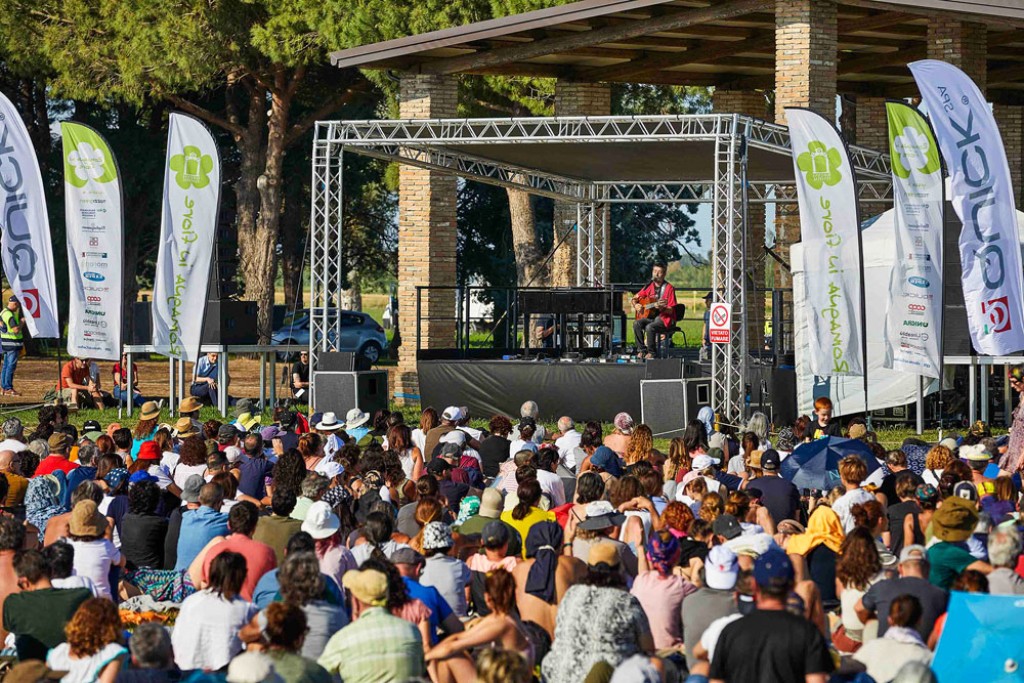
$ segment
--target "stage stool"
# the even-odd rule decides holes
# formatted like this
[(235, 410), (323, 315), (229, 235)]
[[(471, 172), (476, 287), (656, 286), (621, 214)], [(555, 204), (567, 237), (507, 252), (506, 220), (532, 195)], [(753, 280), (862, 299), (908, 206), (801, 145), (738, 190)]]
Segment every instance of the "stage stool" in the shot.
[(684, 346), (688, 346), (688, 344), (685, 333), (678, 324), (684, 319), (686, 311), (686, 305), (678, 302), (675, 307), (676, 323), (672, 327), (668, 328), (667, 333), (656, 335), (656, 339), (657, 357), (664, 357), (668, 349), (671, 345), (670, 342), (675, 333), (682, 333), (684, 341)]

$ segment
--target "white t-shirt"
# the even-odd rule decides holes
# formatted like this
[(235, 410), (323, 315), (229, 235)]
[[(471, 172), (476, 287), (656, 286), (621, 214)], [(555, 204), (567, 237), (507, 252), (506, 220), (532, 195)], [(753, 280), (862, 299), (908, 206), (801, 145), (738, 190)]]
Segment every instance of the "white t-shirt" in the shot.
[(88, 577), (73, 575), (65, 578), (56, 578), (51, 580), (52, 588), (62, 589), (85, 588), (91, 591), (94, 597), (103, 597), (100, 593), (98, 588), (94, 582)]
[(160, 464), (167, 468), (169, 472), (174, 470), (180, 459), (180, 455), (173, 451), (163, 451)]
[(179, 488), (184, 489), (186, 480), (192, 475), (196, 474), (201, 476), (205, 475), (207, 465), (203, 464), (190, 466), (179, 463), (172, 469), (172, 478), (174, 482)]
[(513, 459), (515, 455), (522, 450), (529, 450), (535, 453), (538, 451), (536, 443), (522, 440), (517, 438), (510, 442), (509, 453), (509, 459)]
[(242, 652), (242, 643), (238, 636), (239, 630), (251, 620), (258, 610), (254, 605), (238, 597), (230, 602), (208, 588), (188, 597), (183, 602), (171, 636), (175, 660), (181, 670), (207, 669), (216, 670), (226, 666), (234, 656)]
[(538, 482), (541, 488), (542, 492), (548, 495), (551, 501), (551, 507), (558, 507), (565, 504), (565, 498), (564, 485), (560, 477), (555, 473), (539, 469), (536, 472)]
[(555, 445), (558, 450), (561, 460), (567, 467), (575, 469), (576, 465), (575, 449), (579, 446), (582, 434), (573, 428), (555, 440)]
[(420, 450), (422, 454), (425, 449), (425, 444), (426, 436), (422, 430), (418, 428), (412, 430), (411, 436), (413, 444), (417, 446)]
[(17, 440), (8, 438), (0, 442), (0, 451), (8, 450), (17, 453), (28, 449), (25, 443)]
[(845, 534), (851, 532), (855, 526), (855, 522), (852, 516), (851, 510), (854, 505), (864, 503), (875, 499), (871, 493), (862, 488), (858, 488), (847, 492), (833, 503), (832, 508), (839, 518), (842, 523)]
[(47, 656), (47, 665), (53, 670), (67, 672), (62, 679), (62, 683), (92, 683), (97, 680), (105, 667), (112, 662), (121, 659), (127, 659), (128, 651), (124, 646), (117, 643), (108, 643), (98, 652), (90, 656), (78, 658), (70, 656), (70, 646), (66, 641), (51, 649)]
[(727, 473), (732, 474), (739, 475), (745, 471), (745, 466), (743, 458), (743, 455), (736, 455), (729, 459), (727, 469)]
[(112, 595), (109, 580), (109, 573), (112, 565), (119, 563), (121, 559), (121, 554), (110, 540), (104, 538), (99, 540), (89, 541), (79, 541), (68, 539), (74, 550), (74, 571), (77, 576), (89, 578), (96, 586), (101, 596), (110, 598)]

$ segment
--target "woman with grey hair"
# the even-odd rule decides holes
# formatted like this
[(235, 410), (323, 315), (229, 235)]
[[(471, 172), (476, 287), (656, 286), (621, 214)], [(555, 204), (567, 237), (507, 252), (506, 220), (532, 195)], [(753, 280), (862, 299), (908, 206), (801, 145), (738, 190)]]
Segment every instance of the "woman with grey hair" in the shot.
[(995, 568), (988, 576), (990, 594), (1017, 595), (1024, 595), (1024, 579), (1016, 573), (1015, 568), (1022, 551), (1022, 540), (1018, 527), (1011, 525), (997, 527), (988, 537), (988, 549), (989, 561)]
[(761, 412), (754, 412), (750, 417), (747, 424), (746, 431), (752, 432), (757, 435), (759, 442), (758, 450), (765, 450), (773, 447), (769, 438), (770, 423), (767, 415)]
[[(325, 582), (329, 580), (321, 572), (319, 562), (314, 552), (289, 553), (278, 571), (279, 593), (283, 601), (300, 608), (305, 615), (308, 629), (301, 650), (302, 656), (315, 660), (321, 655), (330, 637), (349, 623), (349, 617), (343, 606), (326, 600), (327, 596), (334, 594), (327, 591)], [(260, 642), (267, 627), (267, 609), (258, 613), (240, 633), (241, 639), (247, 643)]]

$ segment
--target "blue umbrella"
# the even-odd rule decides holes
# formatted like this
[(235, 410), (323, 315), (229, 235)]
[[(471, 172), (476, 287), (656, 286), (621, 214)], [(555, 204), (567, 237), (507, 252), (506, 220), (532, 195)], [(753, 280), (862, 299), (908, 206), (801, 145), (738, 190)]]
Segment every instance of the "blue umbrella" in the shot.
[(1024, 680), (1024, 638), (1020, 637), (1024, 629), (1024, 601), (1020, 596), (954, 592), (951, 596), (945, 624), (932, 665), (933, 670), (941, 683), (978, 682), (994, 683)]
[(792, 481), (798, 489), (812, 489), (826, 491), (841, 484), (838, 469), (839, 461), (848, 455), (856, 455), (866, 462), (868, 475), (880, 467), (868, 445), (860, 440), (835, 437), (826, 437), (799, 446), (781, 464), (781, 475)]

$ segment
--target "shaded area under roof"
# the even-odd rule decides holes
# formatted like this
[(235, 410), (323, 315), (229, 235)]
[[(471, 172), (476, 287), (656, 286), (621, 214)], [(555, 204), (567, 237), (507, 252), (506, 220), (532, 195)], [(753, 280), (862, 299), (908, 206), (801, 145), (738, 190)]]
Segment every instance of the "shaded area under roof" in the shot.
[[(775, 87), (775, 0), (583, 0), (573, 3), (339, 51), (330, 56), (336, 66), (432, 74), (494, 74), (549, 77), (586, 82), (631, 82), (721, 87), (738, 90), (766, 90)], [(840, 93), (900, 97), (917, 94), (907, 63), (928, 56), (928, 18), (953, 15), (988, 26), (988, 90), (993, 101), (1024, 104), (1024, 3), (1019, 0), (840, 0), (837, 12), (837, 82)]]

